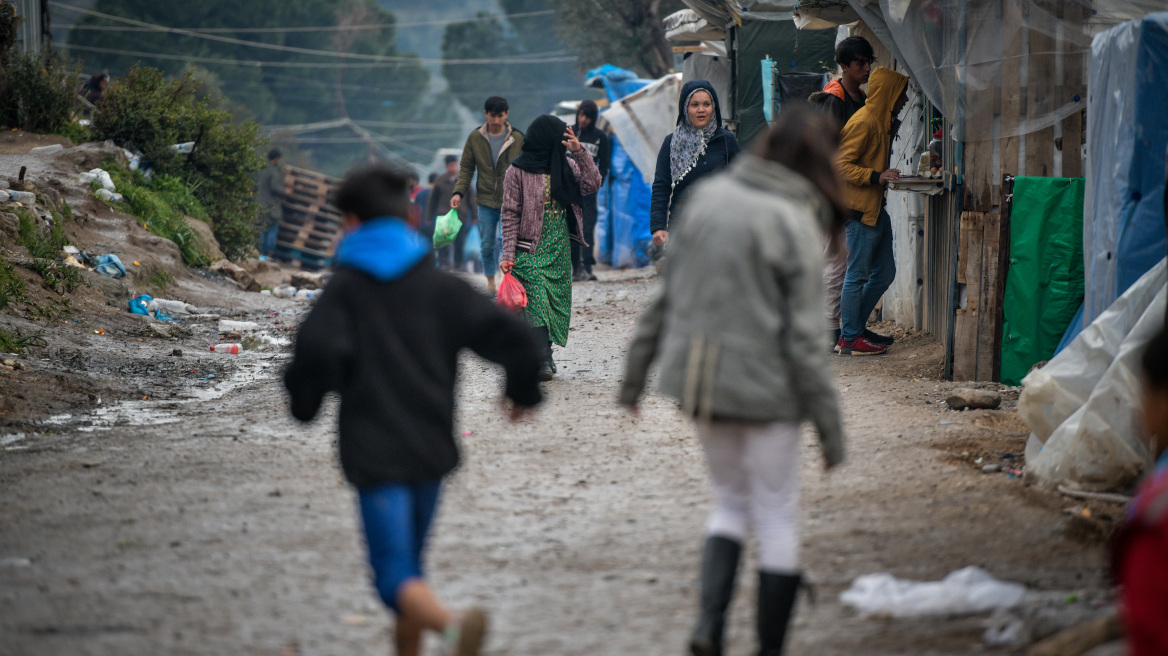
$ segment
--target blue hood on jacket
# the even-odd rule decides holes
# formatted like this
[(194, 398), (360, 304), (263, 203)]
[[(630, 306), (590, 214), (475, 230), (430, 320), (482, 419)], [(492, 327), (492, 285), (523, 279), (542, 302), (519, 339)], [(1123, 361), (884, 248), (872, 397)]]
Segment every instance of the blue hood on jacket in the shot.
[(339, 245), (337, 253), (337, 264), (352, 267), (369, 274), (379, 281), (384, 282), (398, 279), (415, 266), (430, 252), (431, 246), (427, 240), (403, 220), (395, 217), (381, 217), (363, 222), (356, 230), (345, 237)]

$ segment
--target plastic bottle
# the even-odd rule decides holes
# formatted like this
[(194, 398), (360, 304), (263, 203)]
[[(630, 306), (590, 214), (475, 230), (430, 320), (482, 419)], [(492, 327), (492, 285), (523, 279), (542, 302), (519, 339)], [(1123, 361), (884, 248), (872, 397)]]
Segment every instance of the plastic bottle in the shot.
[(210, 351), (225, 354), (239, 354), (241, 350), (241, 346), (238, 344), (219, 344), (210, 346)]

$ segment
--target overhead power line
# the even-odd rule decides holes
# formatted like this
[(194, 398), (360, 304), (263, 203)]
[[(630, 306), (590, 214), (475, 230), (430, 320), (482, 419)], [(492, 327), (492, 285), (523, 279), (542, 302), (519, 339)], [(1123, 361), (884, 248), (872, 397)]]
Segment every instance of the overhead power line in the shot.
[(406, 58), (405, 61), (389, 63), (371, 62), (298, 62), (263, 60), (245, 60), (145, 52), (69, 44), (67, 47), (72, 51), (89, 52), (168, 60), (227, 65), (262, 66), (293, 68), (393, 68), (411, 64), (439, 63), (446, 65), (498, 64), (502, 65), (574, 62), (577, 58), (573, 56), (551, 57), (544, 59), (528, 61), (496, 58), (445, 60)]
[[(184, 29), (168, 27), (72, 6), (54, 0), (50, 0), (48, 4), (62, 9), (149, 29), (154, 32), (171, 34), (254, 48), (309, 55), (347, 59), (384, 64), (408, 64), (412, 63), (449, 65), (456, 64), (521, 64), (548, 63), (560, 61), (575, 61), (575, 57), (560, 57), (524, 55), (498, 58), (448, 59), (427, 59), (409, 56), (372, 55), (305, 48), (238, 39)], [(284, 62), (262, 62), (267, 65), (291, 64)], [(93, 47), (85, 46), (70, 46), (79, 50), (87, 47), (92, 51)], [(140, 56), (159, 56), (151, 53), (139, 53)], [(226, 63), (231, 63), (231, 60), (217, 60)]]
[[(542, 11), (523, 12), (504, 16), (492, 15), (458, 19), (441, 19), (425, 21), (397, 22), (389, 24), (371, 24), (351, 26), (309, 26), (242, 28), (233, 27), (213, 28), (190, 27), (186, 28), (177, 28), (206, 34), (227, 33), (241, 34), (248, 33), (283, 33), (324, 32), (354, 30), (378, 30), (391, 28), (396, 29), (400, 28), (445, 25), (488, 21), (503, 18), (510, 20), (525, 18), (531, 18), (556, 14), (556, 10), (540, 10)], [(134, 26), (92, 25), (83, 25), (73, 24), (69, 29), (84, 31), (144, 32), (157, 31), (153, 28)]]

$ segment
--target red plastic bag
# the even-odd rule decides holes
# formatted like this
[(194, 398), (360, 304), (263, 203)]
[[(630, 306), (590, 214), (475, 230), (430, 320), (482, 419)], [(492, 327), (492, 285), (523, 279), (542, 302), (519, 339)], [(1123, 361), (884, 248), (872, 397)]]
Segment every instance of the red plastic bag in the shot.
[(520, 312), (525, 308), (528, 302), (526, 292), (521, 283), (510, 273), (504, 273), (503, 277), (498, 289), (497, 298), (497, 304), (505, 309), (514, 312)]

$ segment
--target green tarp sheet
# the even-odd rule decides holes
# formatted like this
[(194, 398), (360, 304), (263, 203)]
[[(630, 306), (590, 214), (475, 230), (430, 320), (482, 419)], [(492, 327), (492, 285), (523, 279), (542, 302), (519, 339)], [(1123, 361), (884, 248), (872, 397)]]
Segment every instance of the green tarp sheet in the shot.
[(736, 101), (738, 124), (737, 137), (744, 150), (752, 137), (767, 125), (764, 114), (761, 62), (769, 56), (773, 61), (777, 73), (823, 73), (835, 70), (834, 57), (836, 30), (797, 30), (792, 20), (753, 20), (746, 18), (737, 30), (738, 46), (735, 59), (736, 73)]
[(1070, 321), (1075, 317), (1084, 295), (1083, 227), (1084, 178), (1015, 177), (1012, 208), (1010, 215), (1010, 262), (1003, 303), (1004, 321), (1002, 331), (1001, 382), (1017, 386), (1033, 366), (1052, 357)]

